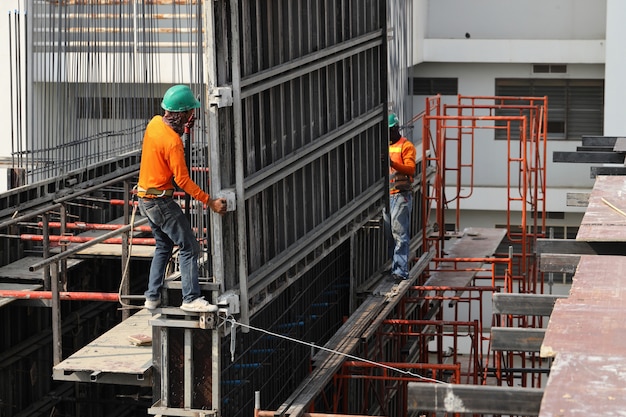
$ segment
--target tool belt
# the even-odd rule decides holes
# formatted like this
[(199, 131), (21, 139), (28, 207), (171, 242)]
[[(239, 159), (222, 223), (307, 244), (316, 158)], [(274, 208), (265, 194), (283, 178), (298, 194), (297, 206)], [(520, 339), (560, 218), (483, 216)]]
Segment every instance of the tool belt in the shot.
[(144, 189), (140, 187), (137, 187), (138, 195), (141, 197), (149, 198), (170, 197), (174, 194), (174, 189), (170, 189), (162, 190), (156, 188), (152, 188)]
[(392, 183), (392, 188), (401, 192), (408, 191), (412, 190), (412, 183), (411, 178), (407, 175), (401, 174), (397, 174), (394, 179)]

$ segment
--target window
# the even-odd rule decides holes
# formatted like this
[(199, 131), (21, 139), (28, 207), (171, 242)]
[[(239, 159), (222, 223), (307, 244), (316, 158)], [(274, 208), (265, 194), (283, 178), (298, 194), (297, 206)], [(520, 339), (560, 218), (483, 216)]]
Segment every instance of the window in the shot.
[(533, 73), (566, 73), (567, 71), (567, 67), (566, 65), (558, 64), (537, 64), (533, 65)]
[(439, 94), (444, 95), (458, 95), (458, 78), (413, 78), (413, 95), (418, 95), (431, 96)]
[(162, 110), (160, 106), (161, 98), (119, 97), (114, 98), (108, 97), (83, 97), (78, 99), (78, 118), (83, 119), (142, 119), (147, 120), (156, 114), (161, 114)]
[[(563, 79), (496, 79), (495, 96), (535, 97), (548, 97), (548, 139), (557, 140), (580, 140), (583, 135), (603, 135), (604, 103), (604, 81), (593, 79), (585, 80)], [(518, 116), (520, 111), (500, 109), (495, 111), (497, 116)], [(506, 139), (506, 131), (502, 129), (496, 129), (496, 139)], [(495, 125), (503, 126), (505, 122), (499, 122)], [(512, 129), (520, 128), (512, 123)]]

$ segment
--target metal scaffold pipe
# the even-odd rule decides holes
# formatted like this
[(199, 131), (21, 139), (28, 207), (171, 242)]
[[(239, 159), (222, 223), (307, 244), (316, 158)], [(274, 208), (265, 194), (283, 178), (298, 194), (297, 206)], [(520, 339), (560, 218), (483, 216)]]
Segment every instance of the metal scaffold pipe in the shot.
[[(76, 230), (106, 230), (111, 231), (118, 230), (125, 226), (120, 224), (106, 224), (96, 223), (74, 222), (70, 222), (65, 224), (65, 229)], [(152, 230), (150, 226), (136, 226), (133, 228), (133, 232), (152, 233)], [(51, 229), (57, 229), (61, 228), (63, 224), (60, 222), (49, 222), (48, 227)], [(43, 227), (43, 222), (38, 222), (36, 225), (38, 227)], [(34, 223), (25, 223), (25, 225), (35, 225)], [(205, 227), (202, 232), (206, 233), (207, 229)], [(191, 228), (196, 232), (199, 230), (196, 228)]]
[[(98, 301), (117, 302), (119, 299), (119, 293), (85, 292), (59, 292), (59, 299), (62, 300)], [(18, 290), (0, 290), (0, 298), (36, 299), (52, 299), (52, 291), (40, 291)]]
[[(47, 239), (52, 242), (69, 243), (85, 243), (96, 239), (95, 237), (73, 236), (51, 235)], [(136, 245), (155, 245), (155, 238), (131, 238), (132, 243)], [(30, 241), (44, 241), (46, 237), (42, 235), (27, 234), (23, 234), (19, 236), (21, 240)], [(121, 244), (124, 240), (124, 238), (109, 238), (98, 242), (105, 244)]]
[[(365, 415), (343, 414), (321, 413), (312, 413), (306, 412), (302, 414), (302, 417), (372, 417)], [(277, 414), (275, 411), (263, 410), (255, 410), (255, 417), (273, 417)]]
[[(101, 224), (93, 223), (75, 222), (65, 223), (65, 228), (75, 230), (117, 230), (124, 226), (123, 225), (115, 224)], [(139, 232), (152, 232), (150, 226), (137, 226), (132, 230)], [(48, 227), (52, 229), (58, 229), (62, 227), (62, 222), (49, 222)], [(38, 228), (43, 226), (43, 222), (38, 222), (37, 224)]]
[(68, 249), (63, 252), (38, 262), (29, 267), (30, 272), (35, 271), (47, 265), (55, 263), (87, 248), (102, 242), (119, 234), (129, 231), (136, 226), (144, 224), (148, 222), (148, 218), (144, 218), (135, 221), (133, 225), (126, 225), (117, 230), (111, 231), (80, 245)]

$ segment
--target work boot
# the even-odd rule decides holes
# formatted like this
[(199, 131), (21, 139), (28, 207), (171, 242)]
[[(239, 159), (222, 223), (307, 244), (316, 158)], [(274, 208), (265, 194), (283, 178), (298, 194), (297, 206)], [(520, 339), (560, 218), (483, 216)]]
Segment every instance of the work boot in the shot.
[(219, 309), (217, 306), (210, 303), (203, 298), (205, 297), (200, 297), (195, 299), (191, 302), (183, 302), (180, 308), (185, 311), (190, 312), (215, 312)]
[(159, 299), (153, 300), (146, 299), (144, 305), (144, 307), (150, 310), (156, 309), (156, 308), (160, 306), (161, 302), (160, 297)]

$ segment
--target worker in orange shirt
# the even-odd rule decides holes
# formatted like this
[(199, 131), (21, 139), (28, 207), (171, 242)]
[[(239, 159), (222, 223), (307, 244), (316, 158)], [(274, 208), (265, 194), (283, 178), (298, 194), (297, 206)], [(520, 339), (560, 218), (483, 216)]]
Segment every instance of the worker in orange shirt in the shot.
[(226, 211), (226, 200), (221, 198), (213, 199), (190, 178), (184, 155), (184, 145), (181, 138), (186, 128), (192, 128), (195, 118), (194, 111), (201, 105), (187, 85), (176, 85), (167, 90), (160, 105), (165, 111), (163, 116), (154, 116), (147, 126), (143, 140), (140, 170), (138, 184), (139, 208), (141, 213), (148, 218), (156, 243), (156, 248), (150, 267), (148, 287), (144, 294), (146, 299), (144, 306), (149, 309), (156, 309), (161, 303), (160, 291), (164, 282), (166, 267), (172, 254), (175, 244), (179, 249), (179, 264), (181, 277), (183, 302), (180, 308), (185, 311), (198, 312), (216, 311), (217, 307), (206, 300), (201, 295), (198, 278), (198, 258), (200, 251), (200, 246), (188, 220), (178, 203), (172, 197), (174, 190), (174, 182), (193, 198), (202, 202), (215, 212), (223, 215)]
[(390, 163), (389, 176), (390, 180), (389, 189), (390, 197), (389, 212), (385, 209), (383, 215), (386, 236), (388, 243), (388, 255), (393, 259), (390, 271), (390, 279), (397, 283), (409, 278), (409, 250), (411, 217), (413, 196), (412, 185), (416, 167), (416, 150), (414, 144), (400, 134), (399, 120), (395, 114), (391, 113), (388, 117), (389, 137), (389, 153)]

